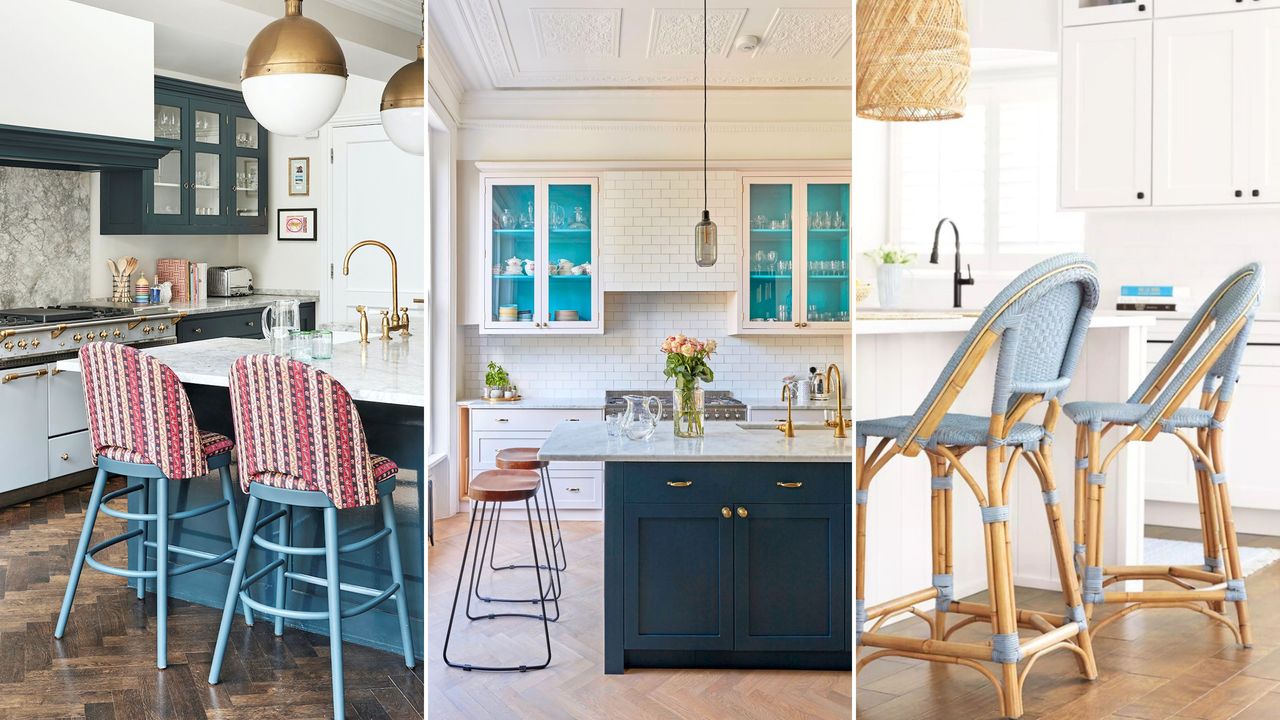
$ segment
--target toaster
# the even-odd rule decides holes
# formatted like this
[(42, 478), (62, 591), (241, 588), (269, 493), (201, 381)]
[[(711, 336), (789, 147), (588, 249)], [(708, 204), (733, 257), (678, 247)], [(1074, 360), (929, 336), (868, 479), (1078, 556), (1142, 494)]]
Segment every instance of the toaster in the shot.
[(251, 271), (243, 266), (222, 266), (220, 267), (210, 267), (208, 271), (208, 295), (212, 297), (230, 297), (250, 295), (254, 292)]

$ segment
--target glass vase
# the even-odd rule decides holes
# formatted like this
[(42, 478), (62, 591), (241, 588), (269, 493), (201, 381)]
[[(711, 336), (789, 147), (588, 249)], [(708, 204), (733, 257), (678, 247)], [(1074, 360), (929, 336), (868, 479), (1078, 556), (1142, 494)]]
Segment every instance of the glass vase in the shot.
[(702, 437), (704, 433), (705, 410), (704, 405), (704, 392), (696, 379), (678, 386), (673, 392), (673, 410), (674, 430), (676, 437), (695, 438)]

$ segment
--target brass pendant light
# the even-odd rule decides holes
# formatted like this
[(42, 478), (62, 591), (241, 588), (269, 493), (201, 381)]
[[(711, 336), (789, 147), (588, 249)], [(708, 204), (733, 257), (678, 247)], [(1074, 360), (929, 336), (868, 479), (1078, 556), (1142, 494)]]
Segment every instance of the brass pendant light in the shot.
[(241, 87), (247, 105), (255, 118), (272, 133), (296, 136), (305, 135), (317, 130), (332, 118), (342, 99), (348, 74), (344, 53), (336, 38), (320, 23), (302, 16), (302, 0), (284, 0), (285, 16), (267, 25), (250, 43), (243, 62)]
[(965, 11), (961, 0), (857, 0), (857, 115), (863, 118), (888, 121), (924, 121), (962, 118), (965, 108), (965, 96), (970, 75), (970, 52)]
[[(425, 154), (425, 84), (424, 40), (417, 46), (417, 58), (397, 71), (388, 82), (381, 97), (380, 111), (383, 127), (392, 143), (406, 152), (420, 156)], [(423, 10), (425, 24), (425, 2)]]
[(708, 208), (707, 177), (707, 65), (708, 50), (707, 29), (707, 2), (704, 0), (703, 26), (704, 24), (703, 86), (704, 114), (703, 121), (704, 169), (704, 208), (701, 214), (701, 219), (694, 227), (695, 253), (695, 261), (699, 267), (710, 267), (716, 264), (718, 252), (717, 227), (711, 219)]

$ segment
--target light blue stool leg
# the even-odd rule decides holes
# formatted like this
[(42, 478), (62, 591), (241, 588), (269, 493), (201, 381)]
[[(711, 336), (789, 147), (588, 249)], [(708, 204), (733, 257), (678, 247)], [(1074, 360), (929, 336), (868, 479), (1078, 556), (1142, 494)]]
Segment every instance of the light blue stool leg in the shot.
[[(146, 571), (146, 559), (148, 551), (146, 543), (150, 538), (150, 524), (146, 521), (135, 521), (135, 527), (140, 527), (142, 531), (141, 535), (133, 541), (136, 553), (131, 559), (134, 570)], [(142, 512), (145, 514), (150, 512), (150, 478), (137, 478), (143, 484), (142, 493)], [(140, 577), (135, 580), (137, 597), (140, 601), (145, 598), (146, 590), (146, 578)], [(125, 478), (127, 483), (132, 483), (136, 478)]]
[[(232, 549), (238, 549), (238, 541), (239, 535), (235, 497), (229, 467), (221, 467), (219, 472), (223, 496), (228, 501), (227, 512), (227, 519)], [(253, 626), (253, 615), (249, 606), (244, 604), (243, 609), (246, 625)]]
[(393, 501), (391, 495), (387, 494), (379, 499), (385, 528), (389, 529), (390, 533), (387, 539), (391, 569), (393, 580), (399, 586), (395, 594), (396, 603), (406, 667), (411, 668), (415, 667), (415, 662), (407, 606), (407, 588), (404, 577), (396, 527)]
[(323, 509), (325, 545), (326, 576), (333, 699), (335, 720), (345, 720), (345, 708), (343, 670), (340, 583), (339, 569), (337, 508), (331, 506)]
[(169, 514), (168, 499), (169, 482), (167, 478), (159, 478), (155, 484), (156, 494), (156, 546), (157, 556), (156, 560), (157, 650), (157, 667), (163, 669), (167, 667), (167, 653), (168, 581), (169, 570), (168, 559), (169, 531), (168, 514)]
[[(275, 570), (275, 608), (280, 609), (285, 609), (287, 584), (288, 580), (285, 575), (291, 556), (286, 553), (280, 553), (279, 557), (284, 562)], [(292, 506), (283, 505), (284, 515), (277, 521), (276, 542), (281, 545), (289, 546), (291, 542), (292, 516)], [(274, 633), (277, 637), (282, 636), (284, 628), (284, 616), (277, 615), (274, 619)]]
[(99, 469), (95, 480), (76, 552), (70, 572), (69, 578), (54, 636), (59, 639), (63, 637), (87, 551), (98, 512), (100, 507), (106, 479), (106, 470)]
[(219, 676), (228, 642), (232, 623), (249, 553), (252, 546), (252, 534), (257, 518), (258, 509), (261, 501), (256, 497), (250, 496), (230, 579), (208, 680), (211, 685), (216, 685), (219, 681)]

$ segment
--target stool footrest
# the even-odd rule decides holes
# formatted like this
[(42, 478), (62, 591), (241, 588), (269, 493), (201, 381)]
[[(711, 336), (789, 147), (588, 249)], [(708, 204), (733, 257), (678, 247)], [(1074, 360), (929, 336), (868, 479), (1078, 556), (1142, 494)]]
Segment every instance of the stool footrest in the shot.
[[(201, 559), (199, 561), (180, 566), (168, 573), (170, 577), (176, 576), (221, 563), (231, 563), (234, 559), (235, 550), (230, 548), (222, 553), (218, 554), (183, 547), (170, 544), (167, 549), (172, 553)], [(144, 541), (144, 546), (150, 548), (158, 548), (157, 543), (153, 541)]]

